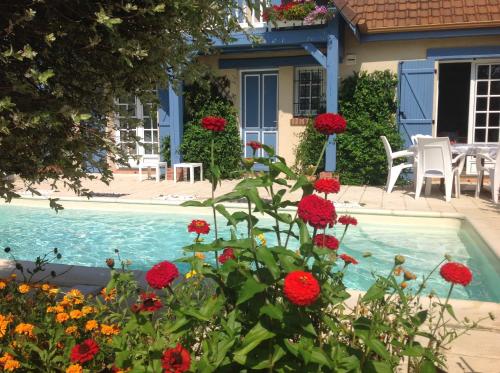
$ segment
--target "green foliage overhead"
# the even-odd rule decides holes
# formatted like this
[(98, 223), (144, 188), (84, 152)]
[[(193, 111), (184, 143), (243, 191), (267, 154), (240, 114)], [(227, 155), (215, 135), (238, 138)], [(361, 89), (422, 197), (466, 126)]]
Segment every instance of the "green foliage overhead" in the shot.
[[(236, 110), (230, 103), (221, 101), (211, 101), (201, 108), (194, 116), (192, 120), (185, 125), (183, 140), (180, 149), (184, 162), (202, 162), (207, 175), (205, 176), (210, 177), (210, 163), (211, 141), (213, 135), (215, 139), (214, 147), (215, 161), (220, 170), (222, 178), (231, 178), (239, 175), (242, 150), (239, 132), (239, 126), (236, 115)], [(203, 128), (200, 124), (201, 119), (206, 116), (219, 116), (224, 118), (228, 121), (225, 130), (219, 133), (212, 133)]]
[(63, 180), (77, 192), (85, 192), (81, 186), (81, 179), (88, 177), (89, 168), (97, 169), (105, 183), (112, 178), (107, 161), (120, 162), (123, 155), (115, 146), (110, 135), (113, 125), (107, 116), (114, 111), (114, 98), (134, 93), (147, 103), (146, 95), (151, 89), (179, 79), (196, 80), (204, 69), (192, 61), (196, 53), (208, 53), (214, 37), (228, 42), (230, 33), (239, 29), (236, 18), (229, 17), (236, 4), (231, 0), (179, 0), (118, 1), (114, 0), (32, 1), (22, 0), (3, 2), (0, 20), (0, 161), (0, 197), (11, 199), (13, 186), (4, 176), (17, 173), (29, 185), (34, 182)]
[(363, 184), (372, 185), (382, 185), (386, 182), (387, 168), (387, 162), (384, 148), (379, 136), (385, 135), (393, 148), (397, 150), (403, 145), (402, 140), (396, 125), (395, 116), (397, 107), (396, 98), (397, 76), (388, 71), (379, 71), (368, 74), (364, 72), (350, 76), (342, 82), (339, 94), (339, 103), (340, 111), (348, 123), (348, 130), (339, 136), (337, 142), (337, 170), (341, 175), (342, 183), (357, 185)]

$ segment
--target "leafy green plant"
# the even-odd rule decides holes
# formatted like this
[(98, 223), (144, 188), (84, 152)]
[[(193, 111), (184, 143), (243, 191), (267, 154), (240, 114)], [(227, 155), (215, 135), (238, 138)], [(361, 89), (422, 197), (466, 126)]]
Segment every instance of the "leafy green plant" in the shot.
[[(310, 119), (307, 124), (305, 130), (298, 135), (299, 141), (295, 151), (295, 161), (294, 168), (297, 172), (302, 173), (306, 172), (307, 168), (312, 165), (317, 161), (317, 152), (321, 147), (324, 141), (324, 136), (317, 132), (314, 128), (313, 123), (313, 119)], [(325, 166), (325, 162), (322, 158), (317, 170), (318, 171), (323, 171)]]
[(160, 150), (161, 156), (164, 161), (168, 162), (168, 165), (171, 165), (171, 149), (170, 136), (165, 136), (162, 140), (161, 144), (161, 148)]
[(180, 149), (184, 161), (189, 162), (201, 162), (207, 172), (207, 177), (211, 177), (210, 168), (211, 140), (211, 136), (207, 136), (207, 131), (201, 127), (200, 122), (203, 117), (210, 116), (219, 116), (225, 118), (228, 123), (225, 130), (221, 135), (216, 137), (214, 145), (215, 157), (215, 163), (219, 166), (221, 178), (230, 178), (238, 176), (241, 171), (240, 163), (242, 150), (238, 124), (235, 110), (233, 106), (226, 102), (216, 101), (212, 101), (201, 107), (194, 116), (192, 121), (188, 122), (185, 127), (184, 134)]
[[(396, 77), (388, 71), (370, 73), (363, 72), (355, 74), (343, 80), (341, 84), (339, 105), (340, 111), (349, 123), (349, 131), (337, 136), (337, 171), (341, 174), (342, 183), (356, 185), (364, 184), (373, 185), (382, 185), (386, 182), (387, 170), (387, 163), (385, 151), (379, 136), (386, 136), (394, 150), (400, 149), (403, 143), (395, 122), (396, 102), (395, 103), (397, 81)], [(299, 135), (299, 143), (296, 149), (296, 169), (303, 170), (308, 165), (312, 164), (321, 140), (320, 136), (309, 122), (305, 130)], [(324, 169), (324, 160), (319, 167), (320, 171)]]

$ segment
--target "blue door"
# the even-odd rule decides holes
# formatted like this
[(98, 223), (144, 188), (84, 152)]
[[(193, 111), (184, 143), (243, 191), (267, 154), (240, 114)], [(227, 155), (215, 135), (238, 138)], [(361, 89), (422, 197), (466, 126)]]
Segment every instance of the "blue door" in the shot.
[(432, 135), (434, 82), (435, 75), (434, 60), (417, 60), (413, 61), (402, 61), (399, 65), (399, 85), (398, 94), (399, 98), (398, 123), (400, 133), (407, 146), (411, 145), (411, 136), (417, 134)]
[[(247, 72), (242, 74), (242, 83), (241, 81), (242, 93), (241, 123), (242, 129), (242, 137), (245, 144), (251, 141), (257, 141), (273, 148), (278, 152), (277, 145), (278, 91), (278, 72)], [(244, 145), (244, 157), (250, 157), (254, 154), (252, 150), (249, 146)], [(262, 149), (257, 152), (256, 156), (266, 156), (266, 154)]]

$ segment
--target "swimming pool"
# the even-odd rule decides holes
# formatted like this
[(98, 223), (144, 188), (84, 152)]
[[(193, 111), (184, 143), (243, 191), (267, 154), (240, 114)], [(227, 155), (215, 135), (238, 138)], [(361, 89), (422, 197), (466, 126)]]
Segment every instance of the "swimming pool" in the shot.
[[(47, 207), (48, 203), (44, 201), (39, 207), (19, 205), (0, 205), (0, 243), (1, 247), (10, 246), (17, 259), (32, 260), (38, 255), (57, 247), (63, 256), (60, 263), (105, 267), (105, 258), (114, 257), (114, 250), (119, 249), (122, 258), (131, 260), (133, 269), (146, 269), (160, 260), (173, 260), (182, 256), (182, 247), (192, 243), (193, 236), (187, 233), (187, 224), (194, 218), (201, 217), (209, 221), (211, 217), (201, 210), (185, 209), (178, 207), (158, 206), (149, 210), (145, 206), (138, 210), (130, 206), (122, 206), (116, 211), (106, 211), (112, 204), (87, 203), (71, 209), (71, 203), (64, 202), (66, 209), (57, 214)], [(497, 289), (500, 267), (499, 262), (469, 227), (458, 219), (372, 216), (368, 215), (359, 215), (360, 224), (348, 232), (340, 250), (359, 259), (360, 264), (350, 268), (346, 277), (346, 285), (351, 289), (366, 290), (372, 282), (372, 273), (386, 273), (392, 266), (395, 254), (403, 254), (406, 258), (405, 267), (420, 276), (430, 271), (447, 253), (455, 260), (467, 264), (474, 272), (474, 280), (468, 288), (458, 287), (454, 291), (454, 298), (500, 302), (500, 293)], [(444, 297), (449, 286), (436, 274), (429, 282), (428, 287)], [(268, 245), (273, 245), (273, 237), (267, 234)], [(362, 257), (364, 252), (371, 252), (373, 256), (366, 258)], [(9, 258), (2, 250), (0, 257)], [(222, 233), (228, 235), (229, 231), (224, 227)], [(207, 241), (213, 238), (210, 234)]]

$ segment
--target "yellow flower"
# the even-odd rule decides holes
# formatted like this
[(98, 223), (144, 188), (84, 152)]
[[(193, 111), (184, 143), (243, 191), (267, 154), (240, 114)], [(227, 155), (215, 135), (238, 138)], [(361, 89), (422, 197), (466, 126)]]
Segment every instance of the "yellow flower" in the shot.
[(103, 288), (100, 293), (101, 293), (101, 295), (104, 299), (107, 302), (112, 301), (116, 299), (116, 295), (117, 291), (116, 288), (111, 289), (108, 293), (106, 289), (107, 288)]
[(2, 281), (0, 281), (0, 290), (5, 288), (7, 286), (6, 282)]
[(0, 358), (0, 366), (3, 366), (3, 370), (5, 371), (9, 371), (11, 372), (19, 368), (20, 368), (20, 363), (16, 360), (15, 360), (13, 356), (7, 353), (3, 353), (5, 354)]
[(95, 308), (91, 306), (84, 306), (82, 309), (83, 316), (84, 314), (85, 316), (91, 313), (95, 312)]
[(21, 294), (24, 294), (30, 291), (30, 286), (26, 284), (23, 284), (19, 285), (18, 289)]
[(11, 315), (7, 316), (0, 314), (0, 338), (4, 337), (5, 336), (8, 325), (12, 322), (12, 317)]
[(260, 242), (260, 246), (265, 246), (267, 245), (267, 241), (264, 235), (264, 234), (261, 233), (261, 234), (256, 235), (256, 237)]
[(71, 310), (69, 316), (70, 314), (71, 319), (78, 319), (83, 317), (84, 315), (82, 311), (78, 310)]
[(185, 278), (188, 279), (196, 275), (198, 273), (194, 270), (189, 271), (187, 274), (186, 272)]
[(15, 329), (15, 333), (25, 335), (29, 337), (33, 337), (33, 331), (34, 327), (32, 324), (26, 323), (21, 323), (17, 325)]
[(60, 313), (64, 312), (64, 307), (60, 305), (55, 305), (57, 306), (51, 306), (47, 307), (46, 313)]
[(61, 302), (68, 305), (71, 304), (78, 305), (83, 303), (84, 297), (82, 293), (77, 289), (71, 289), (63, 298), (63, 302)]
[(14, 273), (10, 275), (12, 279), (14, 279), (18, 276)]
[(97, 321), (92, 319), (92, 320), (87, 321), (85, 327), (86, 331), (90, 331), (94, 330), (98, 328), (98, 324)]
[(74, 365), (70, 365), (66, 370), (66, 373), (81, 373), (83, 372), (83, 368), (78, 364), (72, 364)]
[(117, 325), (111, 325), (101, 324), (101, 333), (105, 335), (116, 335), (119, 333), (119, 329)]
[(56, 317), (56, 321), (59, 323), (62, 323), (68, 320), (69, 319), (69, 315), (65, 312), (60, 312), (62, 313), (57, 313)]
[(49, 295), (57, 295), (59, 293), (59, 289), (57, 288), (52, 288), (48, 291), (49, 293)]
[(205, 255), (203, 253), (199, 252), (198, 252), (194, 254), (196, 258), (203, 260), (205, 259)]
[(73, 325), (74, 326), (70, 326), (66, 328), (65, 333), (69, 335), (74, 334), (76, 333), (78, 329), (77, 326)]
[(43, 284), (41, 287), (42, 290), (48, 292), (51, 288), (52, 287), (48, 284)]

